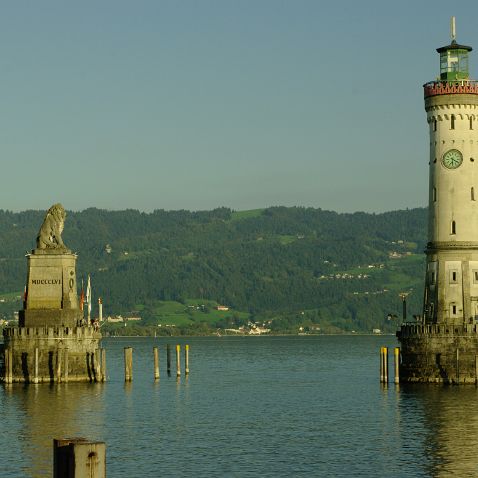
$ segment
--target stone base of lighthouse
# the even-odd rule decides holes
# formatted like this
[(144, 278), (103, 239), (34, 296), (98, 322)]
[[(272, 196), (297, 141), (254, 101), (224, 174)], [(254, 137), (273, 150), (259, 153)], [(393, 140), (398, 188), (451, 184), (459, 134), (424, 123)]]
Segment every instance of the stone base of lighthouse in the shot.
[(99, 344), (101, 337), (101, 333), (92, 327), (84, 326), (82, 327), (11, 327), (3, 329), (4, 346), (4, 363), (1, 375), (5, 383), (20, 382), (26, 383), (61, 382), (81, 382), (104, 381), (105, 373), (101, 369), (101, 351)]
[(454, 384), (478, 384), (478, 325), (474, 324), (462, 325), (426, 325), (404, 324), (396, 334), (401, 344), (400, 382), (420, 382)]

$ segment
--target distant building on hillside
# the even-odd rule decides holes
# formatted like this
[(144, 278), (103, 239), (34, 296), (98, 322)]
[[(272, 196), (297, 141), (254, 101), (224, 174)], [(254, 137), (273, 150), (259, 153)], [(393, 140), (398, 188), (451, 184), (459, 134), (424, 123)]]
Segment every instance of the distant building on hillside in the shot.
[(109, 316), (106, 318), (106, 322), (113, 323), (119, 322), (136, 321), (140, 321), (143, 319), (140, 317), (123, 317), (120, 315), (116, 316)]
[(110, 323), (119, 322), (123, 322), (124, 320), (121, 316), (113, 317), (109, 316), (106, 318), (106, 322)]

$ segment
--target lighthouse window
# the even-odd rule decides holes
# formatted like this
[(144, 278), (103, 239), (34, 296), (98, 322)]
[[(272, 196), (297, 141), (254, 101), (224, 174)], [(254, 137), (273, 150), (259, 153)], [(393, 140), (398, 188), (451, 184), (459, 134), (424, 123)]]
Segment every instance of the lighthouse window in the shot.
[(457, 271), (450, 271), (450, 283), (457, 283)]
[(437, 198), (436, 188), (434, 186), (433, 191), (433, 201), (436, 202)]
[(455, 128), (455, 116), (453, 115), (451, 115), (451, 129), (454, 130)]
[(456, 315), (456, 305), (452, 305), (452, 315)]
[(474, 201), (475, 201), (474, 188), (475, 187), (471, 187), (471, 200)]
[(474, 270), (473, 273), (473, 277), (474, 283), (478, 283), (478, 270)]
[(470, 117), (469, 122), (469, 129), (472, 130), (473, 128), (473, 119), (474, 118)]
[(437, 121), (435, 118), (433, 121), (433, 131), (437, 131)]
[(456, 223), (457, 222), (453, 221), (451, 223), (451, 234), (454, 235), (456, 234)]
[(431, 272), (431, 275), (430, 282), (432, 285), (435, 284), (435, 272)]

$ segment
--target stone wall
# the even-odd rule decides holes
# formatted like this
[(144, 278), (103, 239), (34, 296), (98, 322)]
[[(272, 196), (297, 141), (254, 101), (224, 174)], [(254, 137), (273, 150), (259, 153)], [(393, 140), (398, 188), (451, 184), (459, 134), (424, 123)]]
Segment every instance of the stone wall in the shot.
[(397, 333), (401, 346), (400, 382), (431, 382), (455, 384), (462, 383), (477, 383), (478, 371), (478, 326), (473, 324), (460, 326), (440, 325), (426, 325), (404, 324)]
[(35, 382), (99, 381), (104, 379), (100, 365), (100, 351), (99, 346), (101, 334), (90, 327), (24, 327), (18, 328), (13, 327), (4, 329), (4, 364), (3, 377), (6, 382)]

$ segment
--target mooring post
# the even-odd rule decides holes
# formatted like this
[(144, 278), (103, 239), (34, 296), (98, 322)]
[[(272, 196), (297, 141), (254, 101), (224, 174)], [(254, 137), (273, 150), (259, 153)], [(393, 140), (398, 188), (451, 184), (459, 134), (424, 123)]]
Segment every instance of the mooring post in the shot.
[(459, 350), (457, 347), (456, 352), (456, 383), (459, 384), (460, 378), (459, 360)]
[(395, 346), (394, 351), (394, 380), (395, 384), (399, 384), (399, 376), (400, 356), (400, 348)]
[(180, 367), (180, 344), (176, 345), (176, 360), (177, 376), (178, 378), (181, 374)]
[(57, 383), (60, 383), (61, 381), (61, 369), (62, 353), (62, 349), (58, 348), (57, 352), (56, 375), (56, 379)]
[(380, 347), (380, 383), (383, 383), (384, 381), (384, 374), (383, 369), (384, 371), (383, 351), (383, 347)]
[(477, 384), (478, 382), (478, 355), (475, 355), (475, 384)]
[(12, 349), (7, 347), (4, 351), (5, 371), (5, 377), (4, 379), (5, 383), (11, 384), (13, 380), (13, 360)]
[(105, 348), (101, 348), (101, 381), (104, 382), (106, 381), (106, 350)]
[(63, 376), (64, 382), (68, 383), (69, 377), (69, 353), (68, 348), (65, 348), (63, 353), (64, 353), (63, 361), (64, 365), (64, 369)]
[(185, 373), (186, 375), (189, 374), (189, 345), (186, 344), (185, 347)]
[(106, 478), (106, 446), (104, 442), (100, 442), (90, 441), (83, 438), (74, 438), (70, 439), (53, 439), (53, 478)]
[(389, 370), (388, 357), (388, 348), (386, 347), (384, 347), (384, 383), (388, 383)]
[(171, 351), (170, 344), (167, 344), (167, 371), (169, 377), (171, 373)]
[(38, 383), (39, 381), (39, 350), (36, 346), (34, 353), (34, 372), (33, 383)]
[(158, 347), (154, 346), (156, 347), (153, 347), (154, 367), (154, 379), (157, 380), (160, 378), (159, 360)]
[(8, 370), (9, 378), (9, 382), (7, 383), (13, 383), (13, 368), (14, 370), (13, 363), (13, 348), (9, 348), (9, 366)]
[(381, 347), (380, 352), (380, 382), (383, 383), (388, 383), (388, 348), (386, 347)]
[(131, 382), (133, 378), (133, 351), (132, 347), (125, 347), (124, 349), (125, 375), (125, 382)]
[(94, 362), (95, 368), (95, 381), (98, 382), (102, 381), (101, 359), (101, 348), (98, 347), (95, 351), (94, 354), (94, 358), (95, 364)]
[(388, 351), (387, 348), (382, 346), (380, 349), (380, 382), (383, 383), (387, 383), (388, 379), (387, 367), (388, 367), (387, 359), (387, 355)]

